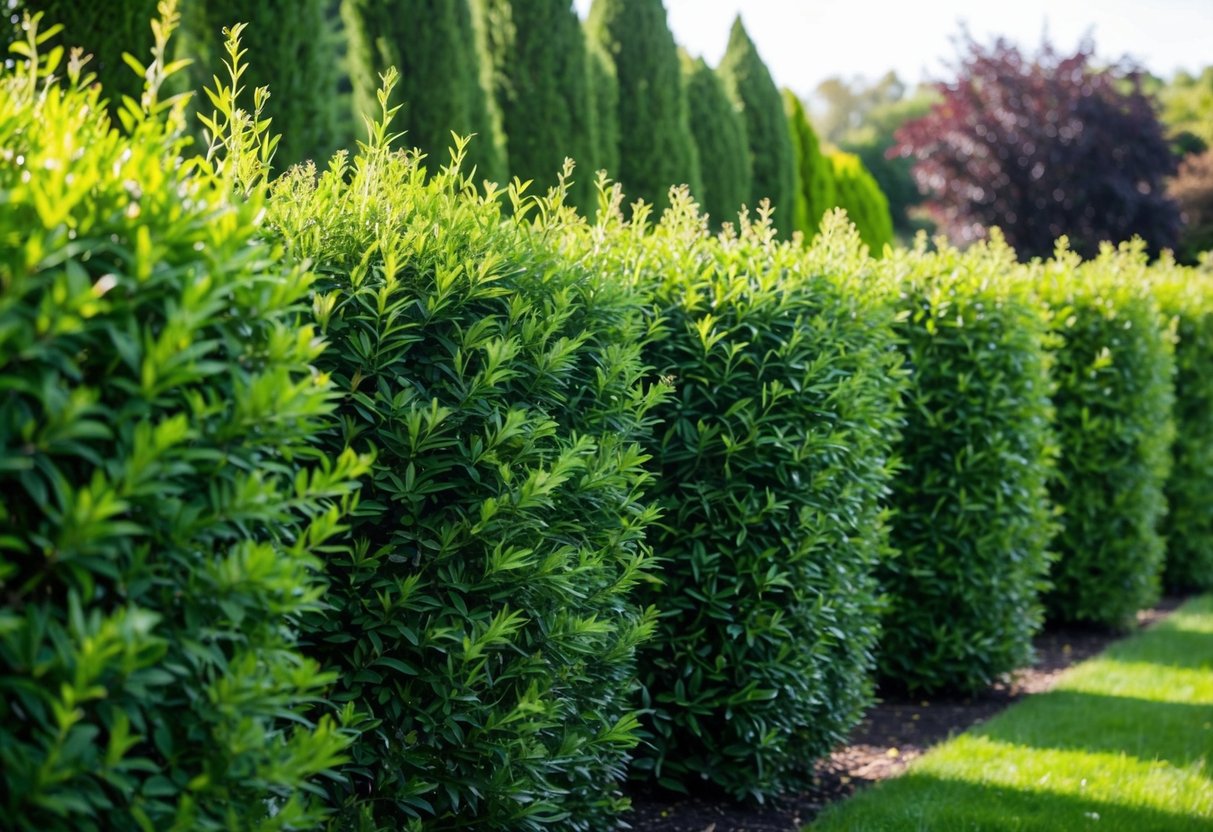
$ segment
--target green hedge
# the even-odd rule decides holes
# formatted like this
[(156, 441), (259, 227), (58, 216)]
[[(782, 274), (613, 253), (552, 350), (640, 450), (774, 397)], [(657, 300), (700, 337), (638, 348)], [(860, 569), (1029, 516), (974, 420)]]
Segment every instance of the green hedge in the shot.
[(637, 298), (609, 278), (550, 252), (543, 241), (573, 219), (559, 204), (514, 199), (514, 221), (503, 223), (497, 198), (482, 195), (454, 168), (427, 177), (414, 155), (389, 151), (384, 124), (349, 166), (339, 156), (328, 171), (301, 170), (278, 181), (269, 215), (293, 258), (316, 264), (316, 323), (332, 344), (321, 362), (342, 394), (337, 427), (320, 437), (325, 449), (352, 445), (376, 450), (377, 462), (352, 525), (352, 551), (328, 559), (330, 612), (311, 622), (312, 654), (340, 672), (331, 699), (353, 705), (365, 718), (343, 785), (332, 788), (344, 824), (391, 830), (416, 818), (421, 828), (602, 829), (623, 809), (620, 785), (636, 734), (634, 648), (652, 629), (652, 614), (636, 605), (632, 588), (653, 567), (643, 534), (657, 514), (642, 499), (647, 457), (636, 443), (663, 388), (644, 384), (640, 352), (644, 323)]
[(900, 422), (901, 359), (892, 344), (891, 309), (878, 295), (850, 230), (836, 215), (819, 249), (806, 255), (797, 245), (775, 243), (769, 224), (743, 222), (739, 237), (710, 238), (684, 191), (658, 227), (601, 227), (592, 261), (604, 271), (623, 274), (650, 293), (659, 328), (645, 354), (658, 372), (673, 379), (675, 398), (658, 410), (662, 423), (655, 439), (656, 494), (665, 515), (652, 538), (661, 562), (661, 582), (649, 595), (662, 614), (653, 646), (641, 652), (651, 740), (634, 768), (635, 775), (674, 789), (709, 784), (737, 797), (772, 795), (809, 781), (812, 763), (842, 739), (870, 701), (870, 672), (878, 622), (875, 586), (870, 572), (885, 542), (881, 503), (887, 488), (891, 450)]
[(1213, 590), (1213, 509), (1210, 505), (1213, 493), (1213, 275), (1169, 265), (1159, 268), (1154, 290), (1165, 315), (1174, 319), (1178, 335), (1175, 415), (1176, 438), (1173, 448), (1174, 465), (1166, 485), (1168, 512), (1163, 529), (1168, 543), (1162, 582), (1169, 591)]
[[(298, 326), (311, 277), (280, 265), (276, 250), (255, 241), (261, 204), (233, 201), (226, 189), (182, 163), (183, 102), (149, 100), (150, 111), (126, 112), (134, 127), (129, 135), (111, 129), (96, 86), (69, 66), (63, 85), (38, 78), (51, 64), (0, 73), (0, 388), (0, 791), (0, 825), (19, 830), (173, 829), (297, 829), (317, 826), (323, 816), (315, 782), (341, 762), (350, 737), (314, 703), (336, 677), (302, 654), (296, 640), (299, 619), (320, 607), (319, 563), (368, 461), (345, 453), (335, 462), (315, 452), (310, 439), (333, 408), (329, 384), (313, 367), (321, 348), (311, 328)], [(159, 83), (164, 61), (155, 61), (150, 74)]]
[(1053, 620), (1092, 623), (1115, 627), (1129, 626), (1136, 611), (1157, 599), (1165, 545), (1158, 528), (1167, 508), (1164, 494), (1173, 437), (1174, 343), (1151, 290), (1146, 255), (1139, 244), (1116, 251), (1106, 247), (1097, 259), (1084, 263), (1065, 250), (1041, 268), (1041, 292), (1052, 308), (1053, 328), (1064, 340), (1055, 353), (1056, 417), (1060, 458), (1052, 496), (1063, 512), (1063, 528), (1052, 545), (1059, 555), (1052, 570), (1053, 590), (1046, 596), (1047, 612)]
[(1005, 244), (975, 247), (966, 255), (948, 247), (931, 254), (922, 249), (894, 252), (887, 265), (902, 313), (897, 326), (912, 371), (900, 457), (904, 466), (894, 481), (893, 555), (883, 560), (878, 574), (887, 598), (879, 669), (886, 685), (916, 692), (945, 689), (973, 692), (1031, 660), (1031, 640), (1044, 619), (1040, 595), (1049, 567), (1047, 548), (1054, 527), (1046, 488), (1053, 461), (1047, 320), (1042, 307)]

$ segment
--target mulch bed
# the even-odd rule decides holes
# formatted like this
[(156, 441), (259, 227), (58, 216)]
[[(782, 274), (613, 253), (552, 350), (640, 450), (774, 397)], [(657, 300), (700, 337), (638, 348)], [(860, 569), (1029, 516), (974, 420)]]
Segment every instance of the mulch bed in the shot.
[[(847, 797), (865, 785), (900, 774), (907, 764), (933, 745), (986, 720), (1023, 697), (1052, 689), (1063, 670), (1098, 653), (1123, 635), (1090, 628), (1060, 627), (1047, 630), (1035, 640), (1037, 662), (978, 696), (960, 699), (936, 698), (928, 701), (885, 696), (854, 730), (850, 744), (839, 748), (817, 766), (813, 789), (760, 806), (740, 804), (712, 795), (681, 796), (633, 794), (633, 809), (623, 820), (638, 832), (797, 832), (828, 804)], [(1138, 614), (1138, 629), (1145, 628), (1165, 617), (1180, 605), (1182, 598), (1168, 598), (1152, 609)]]

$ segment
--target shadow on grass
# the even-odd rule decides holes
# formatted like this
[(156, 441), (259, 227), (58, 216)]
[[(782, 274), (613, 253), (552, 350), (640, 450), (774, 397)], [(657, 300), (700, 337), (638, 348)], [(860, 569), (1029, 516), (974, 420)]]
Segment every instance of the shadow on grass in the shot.
[(936, 778), (911, 772), (855, 800), (840, 813), (829, 812), (808, 828), (809, 832), (874, 832), (878, 830), (924, 832), (1060, 832), (1106, 829), (1115, 832), (1209, 832), (1210, 818), (1168, 812), (1154, 808), (1129, 806), (1070, 795), (1025, 790)]
[[(1169, 628), (1148, 632), (1141, 637), (1124, 641), (1111, 647), (1102, 657), (1115, 661), (1147, 663), (1182, 669), (1213, 670), (1213, 633), (1167, 627)], [(1165, 653), (1160, 651), (1160, 647), (1165, 647)]]
[(1144, 761), (1163, 760), (1181, 767), (1200, 760), (1213, 765), (1213, 705), (1177, 703), (1060, 690), (1038, 695), (1022, 703), (1015, 709), (1015, 719), (997, 719), (969, 732), (975, 736), (1037, 748), (1130, 755)]

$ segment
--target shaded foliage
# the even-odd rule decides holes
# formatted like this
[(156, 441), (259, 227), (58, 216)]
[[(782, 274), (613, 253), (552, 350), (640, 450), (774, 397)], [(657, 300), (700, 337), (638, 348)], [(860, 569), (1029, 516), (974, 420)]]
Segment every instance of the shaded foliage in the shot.
[(817, 233), (826, 212), (838, 205), (832, 165), (821, 149), (820, 142), (808, 118), (802, 103), (794, 93), (785, 89), (783, 94), (794, 154), (798, 169), (796, 201), (796, 229), (811, 237)]
[(1195, 263), (1201, 253), (1213, 250), (1213, 149), (1187, 157), (1180, 165), (1178, 174), (1169, 186), (1169, 193), (1180, 206), (1184, 223), (1179, 248), (1180, 257), (1188, 263)]
[(746, 129), (739, 111), (727, 94), (718, 74), (701, 58), (693, 59), (683, 53), (683, 70), (690, 106), (690, 123), (701, 165), (702, 186), (695, 196), (714, 227), (718, 229), (723, 222), (733, 221), (741, 207), (749, 199), (751, 179)]

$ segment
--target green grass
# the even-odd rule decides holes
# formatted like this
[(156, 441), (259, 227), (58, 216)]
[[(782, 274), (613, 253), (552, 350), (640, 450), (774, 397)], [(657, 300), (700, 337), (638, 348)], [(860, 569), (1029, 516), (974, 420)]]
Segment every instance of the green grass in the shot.
[(855, 832), (897, 830), (1031, 832), (1169, 832), (1213, 830), (1213, 595), (1188, 602), (1166, 621), (1109, 649), (1103, 654), (1070, 670), (1055, 690), (1026, 699), (980, 727), (939, 746), (912, 765), (905, 775), (867, 790), (829, 810), (808, 829), (812, 832)]

